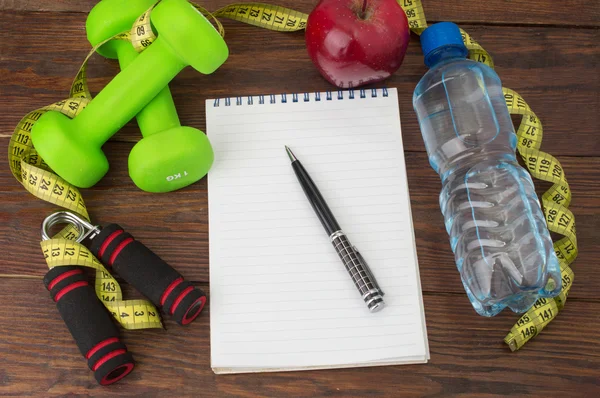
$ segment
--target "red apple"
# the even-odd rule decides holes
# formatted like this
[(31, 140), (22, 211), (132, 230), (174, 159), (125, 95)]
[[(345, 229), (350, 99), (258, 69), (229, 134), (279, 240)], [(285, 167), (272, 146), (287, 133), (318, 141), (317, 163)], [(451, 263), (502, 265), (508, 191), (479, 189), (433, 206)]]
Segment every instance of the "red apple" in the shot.
[(403, 10), (396, 0), (321, 0), (308, 17), (305, 38), (310, 57), (321, 73), (329, 82), (341, 88), (355, 87), (386, 79), (399, 68), (404, 58), (410, 37), (407, 18)]

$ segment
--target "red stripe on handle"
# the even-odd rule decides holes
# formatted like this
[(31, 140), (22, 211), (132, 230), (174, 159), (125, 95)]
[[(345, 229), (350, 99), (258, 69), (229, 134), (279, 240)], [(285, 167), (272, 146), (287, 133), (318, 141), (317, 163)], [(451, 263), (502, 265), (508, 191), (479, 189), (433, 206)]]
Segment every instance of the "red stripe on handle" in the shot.
[(122, 230), (117, 230), (110, 234), (105, 240), (102, 244), (98, 252), (98, 257), (102, 257), (105, 251), (111, 242), (118, 236), (125, 232)]
[(163, 293), (160, 300), (160, 306), (163, 306), (167, 298), (170, 294), (179, 284), (183, 282), (183, 277), (179, 277), (172, 282)]
[[(190, 323), (196, 318), (198, 317), (205, 305), (206, 301), (206, 297), (202, 296), (193, 303), (192, 304), (187, 310), (183, 317), (182, 321), (182, 325), (186, 325)], [(199, 302), (201, 302), (200, 306), (196, 309), (194, 313), (190, 314), (189, 315), (190, 310)]]
[(56, 295), (54, 299), (55, 302), (58, 302), (64, 295), (73, 290), (80, 287), (87, 286), (88, 286), (88, 282), (86, 281), (80, 281), (73, 283), (60, 290)]
[(97, 344), (91, 349), (88, 352), (85, 357), (87, 359), (91, 358), (93, 355), (101, 349), (113, 343), (115, 343), (119, 342), (119, 338), (115, 337), (114, 337), (107, 339)]
[(48, 290), (52, 290), (54, 286), (55, 286), (60, 282), (74, 275), (78, 274), (82, 274), (84, 272), (80, 269), (76, 269), (64, 273), (58, 276), (54, 279), (52, 281), (48, 286)]
[(109, 262), (109, 266), (113, 267), (112, 266), (117, 257), (122, 250), (130, 243), (134, 241), (134, 239), (130, 237), (121, 242), (115, 249), (111, 256), (110, 257)]
[(127, 350), (123, 349), (119, 349), (111, 352), (107, 354), (97, 361), (95, 365), (93, 366), (92, 370), (95, 371), (102, 365), (111, 359), (119, 355), (125, 354)]
[(192, 291), (194, 288), (193, 286), (189, 286), (189, 287), (182, 291), (175, 301), (172, 305), (170, 309), (170, 314), (172, 315), (177, 307), (188, 293)]
[[(116, 368), (108, 374), (103, 378), (100, 384), (104, 386), (112, 384), (118, 381), (129, 374), (134, 368), (134, 363), (127, 363), (123, 365)], [(117, 377), (111, 377), (115, 372), (119, 372), (120, 369), (123, 369)]]

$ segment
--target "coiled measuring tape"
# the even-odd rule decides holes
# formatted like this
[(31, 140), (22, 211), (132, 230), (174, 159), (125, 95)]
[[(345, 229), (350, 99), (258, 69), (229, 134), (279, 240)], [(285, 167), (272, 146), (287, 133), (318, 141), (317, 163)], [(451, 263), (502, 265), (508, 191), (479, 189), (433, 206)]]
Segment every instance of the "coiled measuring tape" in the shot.
[[(14, 176), (30, 193), (41, 199), (76, 213), (89, 222), (89, 216), (83, 198), (78, 189), (51, 171), (49, 167), (37, 153), (32, 144), (31, 129), (42, 114), (48, 111), (58, 111), (72, 118), (79, 114), (92, 99), (87, 83), (86, 74), (87, 62), (100, 46), (110, 40), (130, 40), (139, 52), (147, 47), (145, 40), (146, 32), (152, 33), (149, 16), (150, 8), (134, 24), (130, 32), (124, 32), (93, 47), (86, 57), (72, 84), (69, 98), (33, 111), (24, 116), (16, 127), (9, 143), (9, 165)], [(51, 239), (42, 241), (41, 245), (48, 267), (78, 265), (96, 270), (95, 290), (98, 297), (121, 326), (127, 329), (162, 328), (162, 324), (159, 313), (153, 304), (146, 300), (123, 300), (122, 289), (116, 280), (87, 248), (76, 241), (82, 232), (70, 224)]]
[[(517, 132), (518, 143), (517, 149), (531, 175), (535, 178), (553, 183), (552, 187), (542, 195), (542, 205), (549, 230), (563, 236), (553, 244), (560, 264), (562, 280), (562, 289), (559, 295), (552, 299), (539, 299), (518, 321), (504, 339), (512, 351), (518, 350), (528, 341), (539, 333), (563, 308), (574, 278), (570, 265), (577, 257), (577, 242), (575, 232), (575, 219), (568, 207), (571, 201), (571, 193), (560, 162), (552, 156), (540, 150), (543, 134), (542, 123), (522, 97), (512, 89), (502, 88), (510, 114), (522, 116)], [(228, 18), (267, 29), (283, 31), (297, 31), (305, 28), (308, 15), (300, 12), (262, 3), (241, 3), (227, 6), (215, 12), (213, 16)], [(419, 36), (427, 26), (421, 0), (397, 0), (407, 16), (410, 30)], [(491, 55), (465, 31), (461, 29), (463, 40), (469, 52), (468, 58), (495, 68)]]
[[(574, 278), (570, 265), (578, 254), (574, 215), (568, 208), (571, 201), (571, 192), (560, 162), (552, 156), (540, 150), (543, 134), (541, 122), (522, 97), (512, 89), (502, 88), (510, 114), (522, 116), (517, 132), (517, 149), (531, 175), (554, 185), (542, 195), (542, 205), (549, 230), (564, 237), (554, 242), (554, 249), (561, 265), (562, 289), (559, 295), (552, 299), (539, 299), (515, 324), (504, 340), (513, 352), (534, 337), (553, 319), (564, 306)], [(29, 113), (19, 123), (9, 143), (9, 159), (12, 172), (28, 191), (42, 199), (74, 211), (88, 218), (84, 203), (78, 190), (51, 172), (32, 147), (29, 133), (33, 124), (46, 110), (57, 110), (70, 117), (77, 115), (92, 98), (87, 86), (85, 72), (88, 59), (102, 43), (92, 49), (86, 58), (72, 85), (70, 98)], [(220, 33), (224, 34), (223, 29), (217, 18), (221, 17), (231, 19), (270, 30), (290, 32), (304, 29), (308, 18), (307, 14), (287, 8), (261, 3), (240, 3), (229, 5), (211, 13), (205, 9), (194, 4), (199, 11), (213, 19)], [(150, 16), (153, 6), (138, 18), (130, 31), (117, 35), (112, 39), (129, 40), (139, 53), (156, 39), (151, 27)], [(411, 31), (419, 36), (427, 25), (421, 0), (397, 0), (405, 12)], [(461, 29), (463, 40), (469, 52), (469, 58), (494, 68), (493, 60), (489, 53), (466, 32)], [(96, 290), (100, 298), (102, 293), (103, 279), (110, 274), (98, 270)]]
[(558, 296), (551, 299), (538, 299), (534, 304), (517, 322), (504, 339), (512, 351), (518, 350), (528, 341), (540, 333), (545, 326), (555, 318), (559, 311), (563, 309), (575, 276), (569, 265), (576, 259), (578, 253), (574, 215), (568, 208), (571, 201), (571, 192), (560, 162), (551, 155), (539, 150), (541, 144), (543, 131), (541, 122), (520, 95), (512, 90), (503, 88), (505, 97), (510, 113), (523, 115), (517, 134), (518, 141), (517, 149), (531, 175), (538, 179), (554, 183), (542, 196), (542, 205), (549, 230), (563, 236), (553, 244), (555, 252), (558, 258), (561, 271), (562, 289)]
[[(561, 268), (562, 288), (560, 294), (551, 299), (540, 298), (534, 304), (517, 322), (503, 340), (512, 351), (516, 351), (541, 332), (546, 325), (553, 320), (564, 306), (575, 276), (570, 266), (578, 254), (574, 215), (568, 208), (571, 201), (571, 192), (560, 162), (551, 155), (540, 150), (543, 134), (542, 123), (522, 97), (512, 89), (502, 88), (510, 115), (521, 115), (521, 121), (517, 131), (517, 150), (527, 168), (534, 178), (554, 183), (542, 196), (542, 205), (549, 230), (563, 236), (553, 244)], [(407, 15), (411, 29), (415, 34), (420, 34), (427, 25), (420, 0), (397, 0)], [(461, 29), (463, 40), (469, 52), (469, 58), (494, 68), (493, 60), (489, 53), (466, 32)], [(417, 9), (414, 13), (408, 9)]]
[(97, 295), (113, 316), (126, 329), (162, 328), (159, 313), (153, 304), (145, 300), (123, 300), (120, 286), (114, 278), (83, 244), (67, 239), (54, 238), (50, 240), (42, 241), (41, 246), (49, 268), (74, 265), (92, 268), (96, 270), (95, 288)]
[[(78, 214), (88, 221), (90, 219), (82, 196), (79, 190), (54, 173), (38, 154), (33, 146), (31, 138), (31, 128), (46, 111), (58, 111), (71, 118), (77, 116), (92, 99), (86, 75), (88, 61), (98, 48), (110, 40), (125, 40), (130, 42), (137, 51), (142, 53), (156, 38), (151, 26), (150, 15), (158, 1), (135, 21), (130, 31), (123, 32), (112, 37), (93, 47), (85, 58), (72, 84), (68, 98), (30, 112), (19, 121), (10, 140), (8, 150), (9, 166), (16, 179), (34, 196)], [(121, 287), (115, 279), (86, 247), (77, 242), (81, 232), (70, 224), (51, 239), (42, 241), (41, 245), (48, 267), (77, 265), (96, 269), (95, 291), (98, 297), (124, 329), (162, 328), (160, 317), (153, 304), (145, 300), (123, 300)], [(301, 22), (295, 15), (305, 15), (288, 9), (268, 5), (259, 16), (260, 20), (274, 30), (286, 31), (302, 29), (306, 26), (306, 17)], [(191, 3), (204, 15), (213, 19), (220, 34), (224, 36), (224, 30), (216, 15), (241, 20), (247, 9), (249, 21), (254, 17), (254, 12), (241, 6), (237, 8), (226, 7), (212, 14), (199, 5)]]

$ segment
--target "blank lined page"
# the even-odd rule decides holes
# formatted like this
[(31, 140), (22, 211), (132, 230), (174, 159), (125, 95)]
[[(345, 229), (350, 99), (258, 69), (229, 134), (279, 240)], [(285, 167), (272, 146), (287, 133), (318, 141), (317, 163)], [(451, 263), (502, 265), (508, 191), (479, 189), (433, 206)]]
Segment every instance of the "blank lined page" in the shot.
[[(211, 362), (215, 373), (271, 371), (426, 362), (429, 356), (400, 127), (400, 119), (396, 89), (376, 90), (228, 98), (206, 101), (207, 133), (215, 152), (215, 161), (208, 178), (209, 199)], [(335, 251), (293, 172), (283, 145), (289, 146), (316, 183), (344, 232), (365, 258), (385, 295), (386, 308), (371, 314)]]

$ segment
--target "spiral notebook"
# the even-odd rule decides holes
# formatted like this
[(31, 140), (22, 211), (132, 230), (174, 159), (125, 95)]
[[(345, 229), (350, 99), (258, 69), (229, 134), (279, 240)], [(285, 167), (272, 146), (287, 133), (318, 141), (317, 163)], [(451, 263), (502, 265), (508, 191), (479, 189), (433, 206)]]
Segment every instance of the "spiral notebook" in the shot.
[[(429, 354), (401, 134), (397, 89), (374, 89), (298, 94), (286, 94), (213, 99), (206, 102), (207, 133), (215, 152), (215, 161), (208, 177), (209, 208), (211, 365), (215, 373), (257, 372), (421, 363), (429, 360)], [(386, 307), (378, 313), (370, 313), (335, 251), (296, 179), (283, 145), (290, 146), (318, 186), (341, 227), (366, 260), (385, 294)]]

